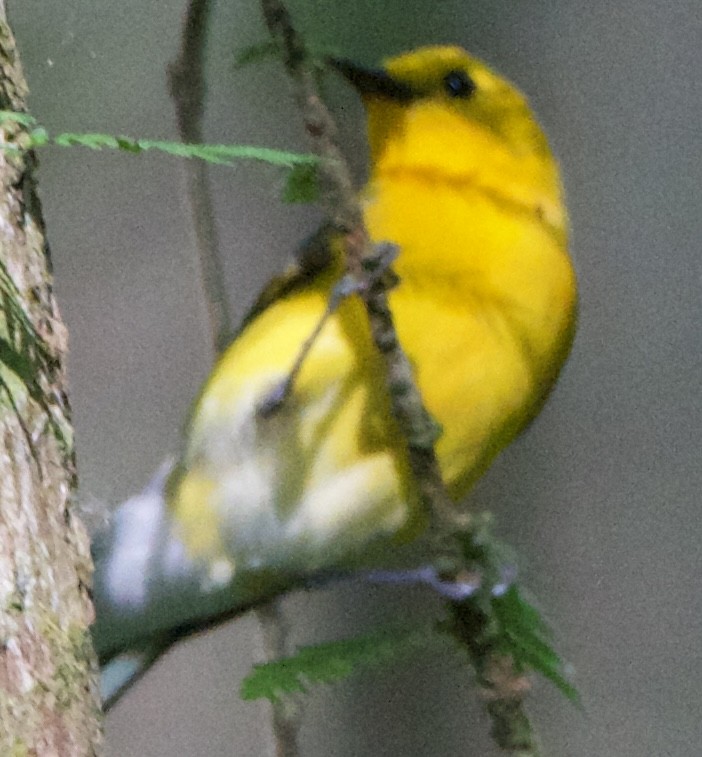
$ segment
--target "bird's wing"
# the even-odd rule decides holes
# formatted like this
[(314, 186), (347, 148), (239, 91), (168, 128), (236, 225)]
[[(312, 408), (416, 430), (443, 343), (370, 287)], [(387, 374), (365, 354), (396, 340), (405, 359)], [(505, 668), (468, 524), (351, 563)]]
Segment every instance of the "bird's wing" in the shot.
[(304, 241), (295, 253), (295, 260), (282, 274), (274, 278), (266, 285), (244, 317), (234, 339), (259, 315), (279, 300), (304, 288), (310, 284), (321, 274), (339, 264), (341, 252), (339, 246), (333, 243), (338, 234), (330, 224), (323, 224), (318, 231)]

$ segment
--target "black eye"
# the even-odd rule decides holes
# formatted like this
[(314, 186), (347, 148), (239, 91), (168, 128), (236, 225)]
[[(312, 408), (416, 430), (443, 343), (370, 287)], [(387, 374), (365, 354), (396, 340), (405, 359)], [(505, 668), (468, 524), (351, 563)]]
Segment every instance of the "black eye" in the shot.
[(467, 98), (471, 96), (476, 91), (476, 86), (472, 79), (468, 76), (466, 72), (462, 70), (456, 70), (448, 73), (444, 76), (443, 82), (445, 91), (452, 97)]

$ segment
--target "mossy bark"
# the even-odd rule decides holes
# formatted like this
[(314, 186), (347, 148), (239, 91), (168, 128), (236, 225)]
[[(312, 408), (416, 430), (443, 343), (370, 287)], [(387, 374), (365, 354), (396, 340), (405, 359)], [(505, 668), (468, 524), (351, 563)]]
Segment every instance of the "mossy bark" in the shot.
[[(0, 153), (0, 755), (96, 755), (100, 751), (101, 736), (96, 667), (88, 629), (93, 616), (89, 593), (91, 566), (88, 537), (72, 507), (75, 477), (72, 437), (65, 383), (66, 334), (52, 293), (49, 257), (33, 174), (35, 166), (33, 154), (20, 148), (26, 136), (21, 125), (5, 120), (0, 125), (0, 137), (6, 145)], [(0, 3), (0, 109), (22, 113), (26, 110), (26, 89), (13, 38)]]

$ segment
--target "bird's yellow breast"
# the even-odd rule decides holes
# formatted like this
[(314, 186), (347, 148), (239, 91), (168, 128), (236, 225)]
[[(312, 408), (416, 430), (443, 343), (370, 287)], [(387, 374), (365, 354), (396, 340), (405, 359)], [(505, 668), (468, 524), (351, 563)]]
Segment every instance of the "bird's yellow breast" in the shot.
[[(423, 525), (405, 456), (404, 444), (391, 416), (382, 366), (371, 340), (362, 305), (355, 295), (344, 303), (321, 331), (295, 382), (292, 395), (271, 418), (256, 412), (265, 397), (286, 377), (325, 308), (334, 278), (330, 276), (274, 304), (250, 324), (224, 355), (209, 382), (195, 416), (190, 441), (188, 470), (175, 501), (179, 517), (189, 520), (189, 542), (205, 554), (216, 552), (210, 540), (214, 535), (222, 551), (249, 568), (274, 565), (293, 570), (317, 568), (343, 560), (374, 541), (415, 533)], [(367, 202), (366, 219), (373, 238), (396, 240), (401, 250), (396, 267), (401, 282), (389, 295), (398, 335), (412, 362), (425, 403), (444, 430), (436, 448), (446, 481), (455, 496), (461, 495), (534, 413), (555, 378), (554, 365), (565, 354), (572, 315), (573, 283), (570, 267), (557, 239), (537, 215), (516, 214), (493, 199), (469, 188), (405, 177), (400, 181), (385, 181)]]
[(515, 209), (514, 204), (470, 184), (428, 176), (396, 173), (376, 180), (365, 216), (374, 239), (394, 239), (402, 250), (396, 269), (402, 283), (391, 294), (391, 304), (401, 343), (406, 346), (415, 368), (419, 386), (429, 410), (444, 428), (437, 449), (445, 479), (456, 495), (462, 495), (495, 455), (525, 425), (550, 388), (570, 343), (575, 300), (575, 282), (561, 235), (533, 209)]
[[(425, 404), (444, 429), (436, 447), (442, 471), (453, 496), (461, 496), (492, 459), (536, 413), (557, 375), (569, 347), (575, 312), (575, 281), (566, 250), (565, 221), (557, 170), (542, 134), (521, 94), (458, 48), (430, 48), (391, 61), (387, 69), (419, 93), (416, 100), (389, 103), (376, 94), (367, 97), (372, 163), (371, 179), (363, 194), (365, 220), (372, 240), (397, 242), (401, 251), (394, 267), (401, 281), (389, 296), (399, 338), (412, 363)], [(259, 412), (271, 392), (288, 377), (302, 347), (318, 323), (343, 268), (339, 258), (336, 266), (278, 299), (256, 316), (221, 357), (195, 408), (186, 451), (171, 487), (173, 511), (192, 554), (228, 560), (231, 569), (305, 571), (376, 556), (372, 546), (422, 529), (423, 521), (402, 438), (392, 417), (381, 360), (371, 340), (363, 306), (357, 295), (346, 299), (321, 330), (294, 381), (291, 394), (273, 415)], [(450, 100), (444, 84), (459, 68), (464, 82), (473, 77), (476, 88), (460, 100)]]

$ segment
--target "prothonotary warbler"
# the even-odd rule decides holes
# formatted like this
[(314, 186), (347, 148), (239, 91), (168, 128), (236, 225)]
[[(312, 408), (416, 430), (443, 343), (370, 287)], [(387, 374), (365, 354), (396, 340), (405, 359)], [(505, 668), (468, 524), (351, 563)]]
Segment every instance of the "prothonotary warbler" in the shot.
[[(294, 267), (266, 290), (234, 341), (220, 357), (194, 405), (182, 454), (170, 473), (118, 510), (98, 563), (96, 644), (105, 658), (161, 634), (167, 640), (170, 627), (207, 614), (242, 606), (290, 579), (328, 569), (381, 564), (394, 545), (418, 536), (427, 525), (407, 460), (405, 444), (391, 412), (383, 370), (359, 295), (348, 296), (325, 322), (295, 376), (289, 395), (273, 414), (260, 411), (270, 393), (288, 377), (304, 344), (319, 322), (345, 266), (339, 240), (332, 232), (319, 234)], [(427, 408), (443, 429), (435, 449), (451, 496), (459, 500), (495, 457), (540, 410), (570, 349), (575, 324), (576, 283), (567, 248), (567, 222), (557, 166), (544, 135), (522, 93), (479, 61), (458, 47), (426, 47), (388, 60), (381, 70), (369, 70), (339, 60), (334, 65), (360, 92), (367, 112), (371, 175), (361, 195), (365, 221), (373, 241), (391, 241), (400, 247), (393, 268), (400, 282), (388, 294), (399, 339), (411, 362)]]

